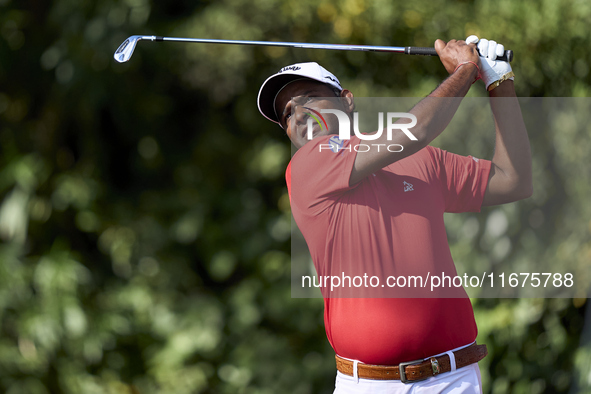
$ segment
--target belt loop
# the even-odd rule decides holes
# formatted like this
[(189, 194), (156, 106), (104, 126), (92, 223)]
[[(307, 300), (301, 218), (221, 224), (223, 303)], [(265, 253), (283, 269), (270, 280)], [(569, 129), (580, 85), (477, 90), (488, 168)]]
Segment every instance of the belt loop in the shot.
[(353, 363), (353, 377), (356, 381), (356, 385), (357, 384), (359, 383), (358, 370), (358, 365), (359, 361), (358, 360), (354, 360)]
[(451, 371), (456, 371), (456, 362), (454, 354), (452, 351), (447, 351), (446, 353), (449, 357), (450, 361)]

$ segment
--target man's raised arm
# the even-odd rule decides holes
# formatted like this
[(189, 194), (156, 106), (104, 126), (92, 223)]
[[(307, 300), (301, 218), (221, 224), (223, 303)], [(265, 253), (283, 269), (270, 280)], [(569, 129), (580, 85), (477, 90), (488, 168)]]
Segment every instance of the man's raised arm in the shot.
[(370, 150), (366, 152), (358, 152), (355, 161), (348, 184), (353, 185), (372, 173), (394, 162), (409, 156), (424, 148), (446, 128), (472, 84), (479, 75), (480, 59), (475, 45), (460, 41), (452, 40), (446, 43), (441, 40), (437, 40), (434, 45), (445, 68), (451, 75), (436, 89), (429, 96), (422, 100), (409, 112), (417, 117), (417, 124), (412, 129), (412, 133), (417, 139), (412, 141), (403, 133), (393, 134), (390, 141), (386, 132), (374, 142), (378, 144), (400, 144), (404, 149), (400, 152), (390, 152), (386, 150)]
[(511, 202), (530, 197), (533, 193), (531, 152), (526, 128), (522, 116), (520, 107), (514, 90), (513, 81), (506, 81), (490, 92), (492, 110), (494, 115), (496, 130), (495, 152), (492, 161), (492, 165), (488, 184), (483, 201), (483, 206), (497, 205)]
[(485, 85), (489, 91), (491, 106), (495, 122), (496, 135), (495, 150), (492, 160), (492, 165), (488, 183), (483, 202), (483, 206), (487, 206), (507, 203), (530, 197), (533, 193), (532, 176), (532, 164), (530, 146), (526, 129), (517, 97), (514, 90), (513, 73), (508, 62), (495, 61), (497, 55), (504, 51), (504, 47), (496, 42), (482, 39), (477, 43), (481, 54), (485, 55), (482, 59), (482, 74)]

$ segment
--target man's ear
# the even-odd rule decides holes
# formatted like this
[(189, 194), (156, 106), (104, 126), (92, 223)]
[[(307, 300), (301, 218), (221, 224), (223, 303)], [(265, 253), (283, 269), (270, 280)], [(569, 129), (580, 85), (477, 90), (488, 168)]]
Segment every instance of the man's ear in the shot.
[(353, 94), (352, 92), (346, 89), (343, 89), (340, 93), (340, 97), (344, 99), (343, 104), (347, 113), (351, 113), (354, 111), (355, 107), (354, 99)]

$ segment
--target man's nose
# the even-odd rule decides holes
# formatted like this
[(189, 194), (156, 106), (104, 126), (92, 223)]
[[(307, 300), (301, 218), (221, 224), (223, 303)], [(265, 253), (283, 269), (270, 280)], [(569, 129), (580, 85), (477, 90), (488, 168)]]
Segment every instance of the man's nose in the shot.
[(311, 115), (308, 115), (309, 110), (308, 112), (302, 105), (299, 105), (292, 107), (292, 112), (291, 117), (289, 120), (291, 123), (291, 127), (300, 127), (305, 126), (307, 121), (310, 116)]
[(304, 108), (303, 106), (299, 105), (298, 105), (293, 109), (294, 113), (292, 116), (292, 119), (295, 119), (297, 127), (298, 126), (305, 125), (309, 116), (309, 111)]

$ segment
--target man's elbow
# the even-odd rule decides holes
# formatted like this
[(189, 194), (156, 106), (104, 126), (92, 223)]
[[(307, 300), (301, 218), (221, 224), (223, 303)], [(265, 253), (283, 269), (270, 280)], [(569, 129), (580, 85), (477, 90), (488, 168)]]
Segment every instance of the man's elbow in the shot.
[(530, 179), (529, 181), (521, 181), (516, 184), (513, 190), (512, 196), (515, 201), (527, 199), (533, 195), (533, 183)]
[(523, 177), (519, 177), (515, 177), (505, 178), (504, 187), (503, 186), (504, 192), (501, 194), (504, 194), (504, 203), (508, 203), (515, 202), (521, 200), (527, 199), (533, 195), (533, 184), (530, 179), (524, 179)]
[(523, 193), (520, 199), (525, 199), (530, 198), (533, 194), (533, 185), (529, 185), (523, 192)]

